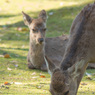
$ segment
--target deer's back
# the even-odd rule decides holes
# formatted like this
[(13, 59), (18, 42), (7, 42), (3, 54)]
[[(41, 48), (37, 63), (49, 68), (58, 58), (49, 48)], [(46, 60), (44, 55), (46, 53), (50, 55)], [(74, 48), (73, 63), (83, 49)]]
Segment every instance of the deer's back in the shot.
[(66, 47), (68, 40), (68, 36), (64, 35), (62, 35), (62, 36), (50, 38), (46, 38), (45, 43), (46, 43), (45, 46), (45, 53), (56, 65), (60, 65), (59, 64), (61, 61), (63, 57)]

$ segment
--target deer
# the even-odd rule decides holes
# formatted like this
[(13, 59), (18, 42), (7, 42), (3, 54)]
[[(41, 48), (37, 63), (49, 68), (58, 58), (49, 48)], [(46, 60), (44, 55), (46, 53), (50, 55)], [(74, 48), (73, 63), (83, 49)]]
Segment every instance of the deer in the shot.
[(44, 59), (45, 59), (48, 71), (48, 72), (51, 76), (50, 91), (51, 94), (54, 95), (77, 95), (77, 90), (78, 92), (79, 85), (82, 79), (86, 69), (88, 65), (88, 63), (94, 63), (95, 65), (95, 3), (91, 4), (89, 4), (83, 8), (81, 12), (77, 15), (71, 26), (69, 34), (69, 40), (68, 40), (64, 55), (59, 66), (56, 66), (52, 60), (50, 60), (48, 56), (45, 56)]
[(39, 14), (37, 19), (34, 19), (24, 12), (22, 12), (23, 16), (23, 18), (25, 25), (27, 25), (28, 26), (30, 31), (29, 36), (30, 41), (29, 42), (29, 50), (28, 54), (27, 59), (28, 68), (31, 69), (38, 69), (43, 71), (47, 71), (47, 68), (46, 63), (44, 58), (45, 56), (49, 56), (49, 57), (52, 61), (53, 62), (54, 62), (56, 66), (59, 66), (59, 64), (61, 61), (63, 57), (64, 51), (65, 53), (65, 48), (68, 41), (68, 36), (64, 35), (56, 37), (47, 38), (45, 37), (46, 31), (46, 30), (47, 14), (45, 10), (42, 10)]

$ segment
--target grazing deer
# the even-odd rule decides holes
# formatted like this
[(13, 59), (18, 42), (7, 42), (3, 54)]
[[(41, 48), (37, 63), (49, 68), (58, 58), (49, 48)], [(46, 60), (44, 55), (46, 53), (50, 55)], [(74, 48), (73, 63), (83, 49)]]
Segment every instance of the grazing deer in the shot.
[(59, 65), (59, 64), (62, 59), (65, 49), (66, 45), (68, 41), (68, 37), (64, 35), (62, 36), (51, 38), (45, 38), (46, 25), (47, 15), (45, 11), (46, 10), (42, 10), (39, 15), (37, 19), (33, 19), (28, 15), (26, 13), (22, 12), (25, 25), (27, 25), (29, 27), (30, 31), (30, 37), (29, 50), (27, 58), (28, 64), (28, 68), (33, 69), (40, 69), (44, 71), (48, 70), (47, 69), (46, 64), (44, 58), (45, 54), (46, 56), (50, 56), (48, 57), (56, 64), (54, 65)]
[(85, 71), (88, 64), (89, 63), (94, 62), (95, 64), (95, 3), (93, 4), (87, 5), (76, 17), (72, 24), (70, 31), (69, 41), (68, 42), (63, 59), (59, 67), (59, 69), (47, 56), (43, 58), (45, 59), (47, 65), (48, 71), (51, 75), (51, 78), (50, 91), (52, 95), (77, 95), (77, 91), (81, 80), (83, 76)]

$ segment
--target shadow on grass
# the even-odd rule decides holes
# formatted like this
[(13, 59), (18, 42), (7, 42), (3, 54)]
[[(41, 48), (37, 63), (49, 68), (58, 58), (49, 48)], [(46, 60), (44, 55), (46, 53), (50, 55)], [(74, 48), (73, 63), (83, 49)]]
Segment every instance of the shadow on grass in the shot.
[(84, 4), (78, 5), (67, 7), (69, 6), (65, 7), (61, 7), (63, 8), (49, 10), (48, 13), (53, 12), (54, 14), (50, 16), (49, 17), (47, 25), (50, 32), (52, 29), (52, 31), (57, 30), (59, 32), (69, 32), (71, 25), (76, 16), (84, 7), (87, 3)]
[(10, 48), (6, 47), (8, 48), (5, 47), (0, 48), (3, 49), (1, 48), (6, 49), (12, 49), (17, 50), (28, 51), (30, 49), (20, 48), (14, 48), (8, 47)]
[[(5, 26), (9, 28), (12, 27), (25, 27), (24, 22), (22, 21), (18, 21), (20, 22), (12, 23), (13, 24), (0, 25), (1, 28)], [(21, 14), (11, 15), (10, 14), (6, 15), (7, 14), (4, 15), (0, 14), (0, 18), (4, 18), (2, 19), (7, 18), (12, 18), (18, 16), (22, 16), (22, 18), (23, 20), (22, 11)], [(31, 16), (32, 13), (33, 17), (34, 18), (38, 16), (35, 16), (39, 13), (37, 12), (29, 12), (27, 13), (26, 11), (27, 14)]]
[[(69, 31), (71, 24), (74, 18), (79, 12), (79, 10), (80, 10), (88, 3), (86, 2), (85, 4), (82, 4), (80, 5), (81, 4), (74, 6), (67, 7), (69, 6), (65, 7), (62, 7), (58, 9), (52, 9), (48, 11), (47, 12), (48, 15), (50, 12), (53, 12), (54, 14), (48, 17), (50, 18), (48, 19), (47, 23), (49, 31), (55, 31), (53, 30), (62, 31)], [(7, 24), (7, 27), (25, 27), (24, 22), (22, 21), (18, 21), (20, 22), (17, 22), (13, 24)], [(18, 14), (16, 15), (0, 15), (2, 17), (7, 18), (5, 17), (9, 18), (8, 17), (20, 16), (23, 14)], [(39, 12), (37, 10), (36, 12), (32, 12), (26, 13), (30, 15), (31, 14), (33, 14), (33, 18), (37, 17), (37, 16)], [(0, 27), (3, 27), (5, 25), (1, 25)], [(66, 28), (67, 26), (68, 28), (69, 29)], [(68, 18), (63, 18), (66, 17)]]
[(0, 17), (3, 18), (8, 18), (18, 16), (22, 14), (10, 15), (12, 14), (7, 14), (3, 15), (5, 14), (0, 14)]
[[(0, 54), (3, 54), (1, 55), (5, 54), (9, 54), (11, 57), (12, 58), (22, 59), (26, 59), (26, 57), (24, 56), (22, 56), (16, 53), (14, 53), (15, 49), (14, 52), (12, 48), (4, 48), (7, 49), (12, 49), (12, 51), (11, 52), (7, 50), (3, 51), (5, 50), (0, 49)], [(26, 49), (22, 49), (25, 50), (26, 52)], [(22, 50), (21, 48), (20, 50)], [(19, 49), (18, 48), (18, 50), (19, 50)], [(27, 50), (27, 52), (28, 52), (28, 51)]]
[[(3, 41), (7, 41), (5, 40), (9, 41), (24, 41), (28, 42), (29, 40), (29, 36), (26, 37), (26, 34), (28, 35), (28, 33), (24, 34), (23, 33), (19, 33), (16, 35), (20, 35), (20, 37), (15, 35), (15, 33), (8, 33), (4, 34), (1, 38)], [(15, 42), (13, 42), (13, 43), (14, 43)]]

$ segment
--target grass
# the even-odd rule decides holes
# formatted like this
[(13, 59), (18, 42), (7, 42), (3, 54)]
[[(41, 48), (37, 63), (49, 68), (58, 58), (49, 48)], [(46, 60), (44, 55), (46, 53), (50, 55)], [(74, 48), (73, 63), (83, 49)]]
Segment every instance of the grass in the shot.
[[(48, 30), (46, 34), (47, 37), (53, 37), (58, 36), (64, 34), (68, 34), (72, 22), (75, 17), (86, 4), (93, 2), (93, 0), (63, 0), (65, 1), (61, 0), (1, 0), (0, 3), (0, 55), (4, 55), (2, 54), (7, 53), (12, 57), (10, 58), (6, 58), (0, 57), (0, 95), (31, 95), (50, 95), (49, 90), (50, 79), (50, 75), (46, 72), (43, 72), (39, 70), (29, 70), (27, 67), (26, 61), (26, 57), (28, 52), (29, 44), (29, 31), (27, 27), (23, 23), (21, 11), (24, 11), (30, 15), (34, 18), (36, 18), (37, 17), (40, 10), (44, 9), (46, 10), (48, 15), (48, 19), (47, 24)], [(92, 77), (92, 80), (87, 79), (87, 76), (85, 75), (80, 86), (78, 93), (78, 95), (94, 95), (95, 93), (95, 76)], [(95, 73), (95, 70), (87, 70), (88, 73)], [(12, 84), (10, 85), (4, 85), (4, 82), (8, 82)], [(41, 78), (40, 75), (44, 75), (45, 77), (46, 78)], [(49, 15), (52, 11), (53, 13), (53, 15)], [(20, 27), (22, 30), (21, 32), (19, 29)]]

